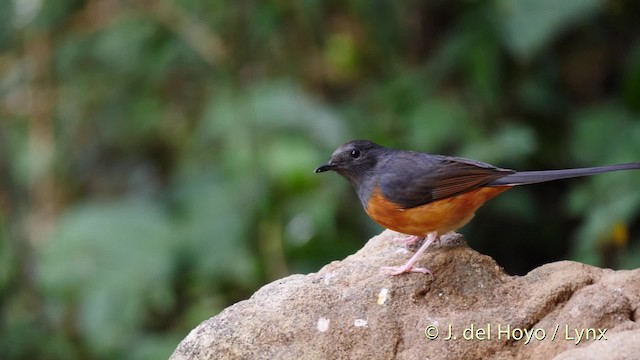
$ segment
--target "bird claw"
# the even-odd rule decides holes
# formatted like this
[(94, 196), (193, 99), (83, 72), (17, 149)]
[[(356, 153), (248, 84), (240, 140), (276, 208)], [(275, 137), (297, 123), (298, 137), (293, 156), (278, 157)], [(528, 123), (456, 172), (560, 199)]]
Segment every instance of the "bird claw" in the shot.
[(423, 239), (424, 237), (417, 236), (413, 235), (405, 235), (401, 236), (397, 236), (393, 238), (393, 240), (400, 243), (406, 247), (410, 246), (418, 241)]

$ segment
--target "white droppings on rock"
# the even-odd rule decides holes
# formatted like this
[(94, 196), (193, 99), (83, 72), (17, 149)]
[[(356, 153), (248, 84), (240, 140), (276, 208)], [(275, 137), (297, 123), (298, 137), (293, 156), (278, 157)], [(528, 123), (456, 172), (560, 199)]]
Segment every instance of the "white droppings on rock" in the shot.
[(328, 285), (329, 285), (331, 280), (335, 277), (335, 274), (332, 272), (328, 272), (323, 278), (323, 284)]
[(575, 318), (580, 316), (581, 314), (581, 313), (580, 309), (576, 306), (574, 306), (569, 312), (570, 315)]
[(368, 323), (367, 320), (363, 319), (356, 319), (354, 322), (354, 326), (359, 327), (363, 327), (367, 326)]
[(317, 330), (320, 332), (325, 332), (329, 329), (330, 319), (322, 317), (318, 319), (317, 326)]
[(386, 303), (386, 302), (389, 298), (389, 290), (386, 288), (382, 288), (379, 293), (377, 299), (377, 304), (382, 305)]

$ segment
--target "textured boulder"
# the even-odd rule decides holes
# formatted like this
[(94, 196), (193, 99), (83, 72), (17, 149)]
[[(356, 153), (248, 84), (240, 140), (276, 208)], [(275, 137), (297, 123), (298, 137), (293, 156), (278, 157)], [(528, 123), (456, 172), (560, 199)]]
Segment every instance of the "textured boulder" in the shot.
[(556, 357), (560, 359), (634, 359), (640, 357), (640, 270), (618, 271), (597, 268), (574, 262), (565, 261), (544, 265), (521, 277), (508, 275), (490, 258), (469, 248), (460, 234), (447, 234), (417, 262), (432, 269), (434, 277), (417, 273), (390, 277), (379, 272), (380, 265), (401, 265), (412, 254), (392, 239), (397, 233), (386, 231), (372, 239), (357, 253), (341, 261), (332, 262), (316, 273), (290, 276), (264, 286), (249, 299), (236, 304), (200, 324), (179, 344), (171, 359), (407, 359), (550, 359)]

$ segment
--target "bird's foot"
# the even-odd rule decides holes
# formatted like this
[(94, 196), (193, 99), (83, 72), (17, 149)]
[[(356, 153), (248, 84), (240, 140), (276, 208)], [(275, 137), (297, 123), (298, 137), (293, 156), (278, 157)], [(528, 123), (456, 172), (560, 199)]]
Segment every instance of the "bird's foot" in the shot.
[(423, 239), (424, 237), (412, 235), (406, 235), (402, 234), (404, 235), (397, 236), (393, 238), (393, 240), (400, 243), (406, 247), (407, 247)]
[(381, 267), (379, 270), (393, 276), (398, 275), (405, 273), (410, 273), (414, 272), (432, 275), (433, 276), (432, 272), (428, 268), (413, 267), (413, 265), (406, 264), (403, 266), (389, 266)]
[[(380, 271), (386, 272), (391, 275), (398, 275), (404, 273), (417, 272), (425, 274), (429, 274), (433, 275), (429, 269), (425, 268), (414, 267), (414, 266), (423, 252), (437, 239), (439, 238), (437, 232), (432, 232), (428, 234), (426, 239), (421, 246), (416, 252), (403, 266), (397, 267), (382, 267)], [(410, 244), (422, 238), (418, 236), (411, 236), (409, 240)]]

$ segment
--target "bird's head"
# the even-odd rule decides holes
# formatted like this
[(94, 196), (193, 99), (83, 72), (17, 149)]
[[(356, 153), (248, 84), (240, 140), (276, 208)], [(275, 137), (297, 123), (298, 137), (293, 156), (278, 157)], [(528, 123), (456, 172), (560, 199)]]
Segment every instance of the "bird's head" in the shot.
[(330, 160), (325, 164), (316, 169), (315, 173), (330, 171), (334, 171), (350, 180), (355, 185), (364, 176), (370, 173), (375, 167), (379, 160), (380, 155), (385, 148), (368, 140), (355, 140), (344, 144), (338, 147), (333, 153)]

